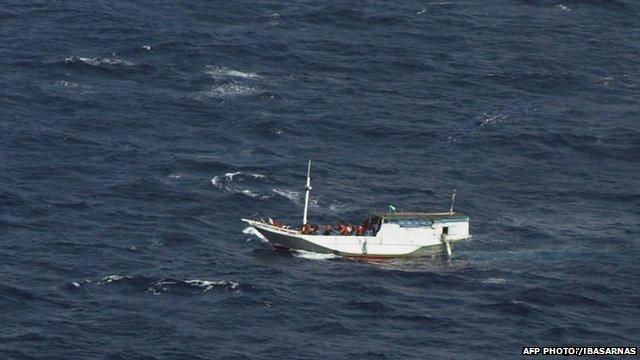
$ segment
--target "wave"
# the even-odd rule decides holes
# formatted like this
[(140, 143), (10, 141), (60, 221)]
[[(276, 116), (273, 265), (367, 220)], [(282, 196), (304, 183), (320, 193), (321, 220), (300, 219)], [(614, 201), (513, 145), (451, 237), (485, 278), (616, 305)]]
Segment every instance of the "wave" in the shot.
[(504, 278), (488, 278), (484, 280), (483, 279), (482, 283), (489, 284), (503, 284), (507, 282), (508, 281)]
[(214, 187), (221, 188), (223, 186), (221, 182), (219, 177), (217, 176), (215, 176), (215, 177), (211, 179), (211, 183)]
[(264, 179), (268, 178), (264, 175), (255, 173), (244, 173), (239, 171), (237, 172), (227, 173), (223, 176), (229, 181), (234, 181), (234, 178), (238, 176), (245, 177), (251, 177), (257, 179)]
[(208, 65), (205, 73), (213, 78), (233, 77), (250, 78), (256, 78), (261, 77), (254, 73), (244, 72), (236, 70), (231, 69), (226, 67), (220, 67), (212, 66)]
[(301, 196), (302, 196), (301, 192), (289, 190), (273, 189), (272, 188), (272, 192), (291, 201), (295, 203), (300, 203), (302, 200)]
[(255, 88), (249, 86), (243, 85), (236, 83), (230, 83), (225, 85), (213, 86), (209, 88), (196, 94), (195, 99), (212, 98), (224, 98), (249, 95), (255, 93)]
[(224, 189), (235, 194), (239, 194), (253, 198), (268, 199), (274, 196), (271, 194), (261, 194), (249, 188), (244, 187), (240, 187), (239, 183), (246, 183), (252, 180), (262, 180), (268, 179), (266, 175), (255, 173), (246, 173), (239, 171), (226, 173), (222, 176), (216, 176), (211, 179), (212, 186), (220, 189)]
[(134, 66), (135, 63), (128, 61), (116, 58), (101, 58), (95, 57), (97, 58), (77, 57), (69, 57), (64, 59), (64, 62), (68, 64), (71, 63), (82, 63), (94, 66), (105, 65), (115, 65)]
[[(198, 279), (186, 280), (173, 279), (169, 278), (159, 279), (155, 279), (143, 276), (110, 275), (103, 278), (95, 284), (100, 285), (125, 285), (132, 286), (151, 293), (158, 295), (169, 293), (173, 294), (178, 293), (190, 294), (203, 293), (216, 289), (239, 291), (240, 284), (238, 282), (225, 280), (202, 280)], [(73, 282), (75, 288), (77, 283), (78, 282)]]
[(262, 196), (247, 189), (243, 189), (245, 190), (241, 190), (239, 193), (247, 196), (253, 198), (259, 198), (257, 197), (263, 198), (267, 198), (264, 196)]
[(518, 105), (511, 105), (495, 112), (483, 112), (474, 119), (463, 124), (455, 128), (434, 144), (435, 146), (445, 143), (454, 143), (479, 132), (488, 126), (494, 126), (503, 123), (517, 120), (535, 113), (536, 109), (532, 104)]
[(202, 288), (203, 288), (205, 292), (221, 286), (232, 290), (236, 289), (239, 285), (237, 282), (220, 280), (221, 281), (214, 281), (194, 279), (195, 280), (185, 280), (185, 283)]
[(251, 179), (267, 179), (266, 175), (255, 173), (244, 173), (239, 171), (235, 172), (225, 173), (224, 176), (215, 176), (211, 179), (211, 183), (214, 187), (221, 188), (227, 184), (234, 182), (244, 182)]

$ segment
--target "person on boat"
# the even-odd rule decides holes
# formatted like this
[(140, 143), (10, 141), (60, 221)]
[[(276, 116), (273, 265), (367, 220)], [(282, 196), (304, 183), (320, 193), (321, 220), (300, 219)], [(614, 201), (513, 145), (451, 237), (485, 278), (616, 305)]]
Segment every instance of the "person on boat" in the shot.
[(364, 236), (365, 232), (365, 227), (363, 225), (359, 225), (357, 228), (356, 233), (357, 236)]
[(347, 236), (351, 235), (351, 228), (348, 226), (344, 224), (340, 224), (339, 222), (339, 233), (343, 236)]
[(323, 235), (327, 236), (330, 235), (331, 235), (333, 229), (331, 225), (327, 224), (325, 225), (324, 226), (324, 230)]
[(309, 235), (314, 235), (317, 233), (318, 227), (317, 225), (311, 224), (305, 224), (302, 228), (301, 232), (304, 234)]

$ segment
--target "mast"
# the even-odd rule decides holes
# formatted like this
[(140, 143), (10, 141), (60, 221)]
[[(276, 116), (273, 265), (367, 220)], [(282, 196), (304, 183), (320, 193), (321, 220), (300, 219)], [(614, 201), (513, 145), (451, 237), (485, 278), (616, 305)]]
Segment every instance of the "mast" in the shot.
[(308, 205), (310, 193), (310, 191), (312, 188), (310, 184), (311, 179), (310, 178), (310, 174), (311, 160), (309, 160), (308, 164), (308, 168), (306, 184), (305, 189), (306, 189), (305, 200), (304, 209), (303, 222), (303, 226), (307, 224)]

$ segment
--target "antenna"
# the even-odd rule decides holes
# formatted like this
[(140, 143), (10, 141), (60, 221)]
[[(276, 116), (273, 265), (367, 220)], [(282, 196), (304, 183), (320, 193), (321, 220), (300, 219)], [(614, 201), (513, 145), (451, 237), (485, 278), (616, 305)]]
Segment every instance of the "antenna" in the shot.
[(456, 189), (454, 187), (452, 194), (451, 201), (450, 212), (449, 210), (450, 215), (453, 215), (454, 213), (454, 205), (456, 193)]
[(303, 222), (303, 226), (307, 224), (308, 205), (310, 193), (310, 191), (312, 188), (310, 183), (311, 179), (310, 176), (311, 160), (309, 160), (308, 163), (308, 168), (306, 184), (305, 189), (306, 189), (305, 200), (304, 209)]

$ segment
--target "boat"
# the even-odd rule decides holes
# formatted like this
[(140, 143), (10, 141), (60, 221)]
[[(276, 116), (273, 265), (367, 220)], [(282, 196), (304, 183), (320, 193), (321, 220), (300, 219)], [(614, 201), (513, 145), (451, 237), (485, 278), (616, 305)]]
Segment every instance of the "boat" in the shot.
[(295, 250), (357, 258), (378, 258), (415, 257), (442, 252), (452, 257), (452, 243), (470, 238), (469, 229), (469, 216), (462, 212), (454, 211), (455, 189), (453, 192), (449, 211), (441, 212), (428, 212), (398, 211), (392, 204), (386, 212), (373, 213), (366, 218), (362, 225), (356, 226), (340, 223), (335, 231), (330, 225), (325, 225), (324, 230), (308, 222), (308, 209), (311, 187), (311, 160), (308, 164), (303, 220), (301, 228), (292, 228), (270, 218), (263, 220), (241, 219), (260, 233), (275, 249)]

